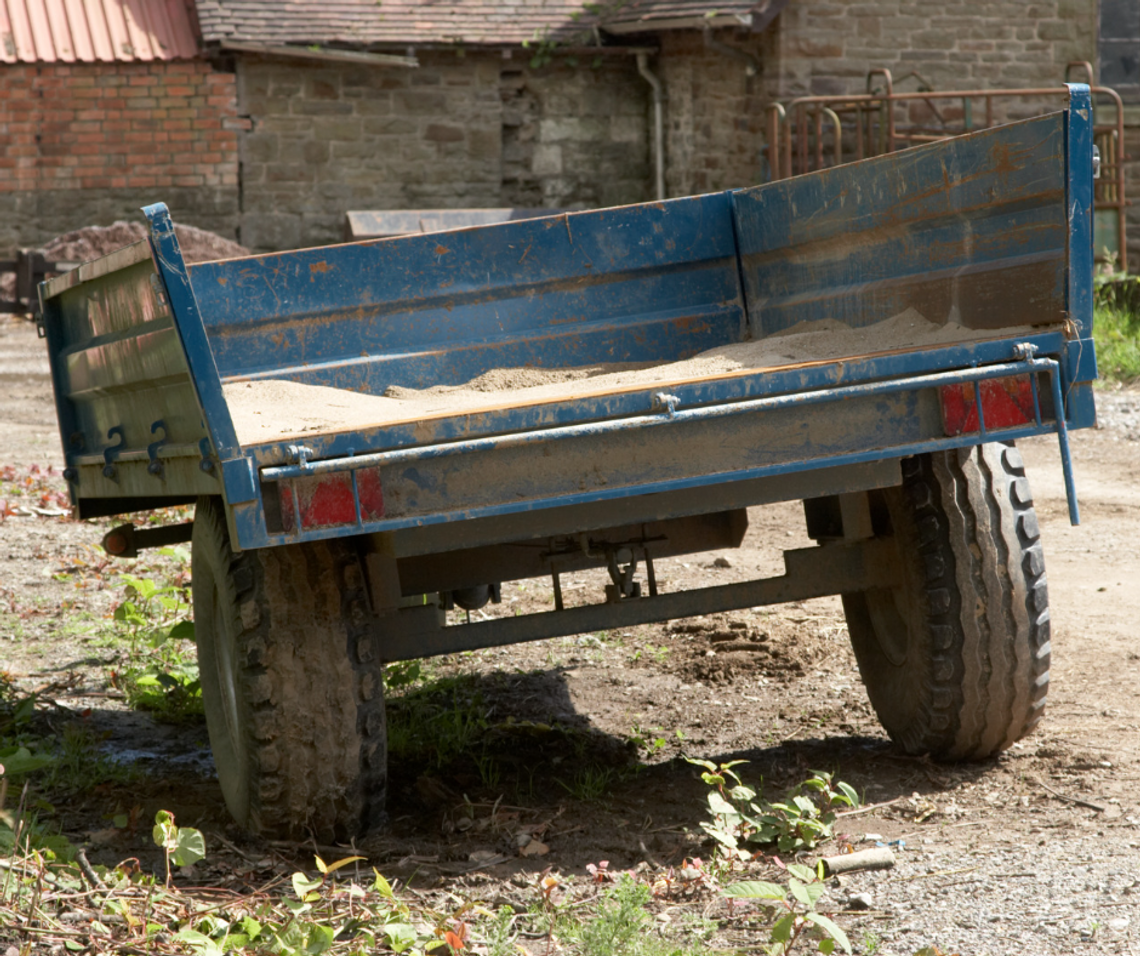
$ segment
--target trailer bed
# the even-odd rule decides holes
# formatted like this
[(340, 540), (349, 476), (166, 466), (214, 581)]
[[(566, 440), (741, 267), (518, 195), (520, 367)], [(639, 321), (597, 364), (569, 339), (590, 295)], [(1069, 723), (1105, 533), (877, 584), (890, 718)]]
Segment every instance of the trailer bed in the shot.
[(494, 369), (465, 384), (418, 390), (393, 386), (380, 395), (277, 379), (237, 380), (222, 383), (240, 443), (250, 445), (397, 425), (594, 398), (653, 387), (667, 389), (745, 375), (845, 361), (858, 361), (944, 345), (1061, 330), (1030, 327), (974, 330), (955, 323), (936, 324), (910, 309), (896, 316), (856, 330), (834, 320), (815, 320), (765, 339), (720, 346), (685, 360), (667, 363), (616, 363), (560, 369), (527, 368)]
[[(222, 494), (240, 547), (404, 530), (626, 499), (657, 514), (656, 495), (895, 458), (997, 438), (1013, 439), (1092, 425), (1091, 250), (1086, 193), (1092, 147), (1085, 107), (793, 179), (748, 189), (426, 235), (188, 265), (182, 260), (168, 209), (148, 206), (153, 238), (44, 285), (45, 321), (73, 492), (85, 517)], [(1002, 414), (981, 422), (975, 407), (993, 400)]]

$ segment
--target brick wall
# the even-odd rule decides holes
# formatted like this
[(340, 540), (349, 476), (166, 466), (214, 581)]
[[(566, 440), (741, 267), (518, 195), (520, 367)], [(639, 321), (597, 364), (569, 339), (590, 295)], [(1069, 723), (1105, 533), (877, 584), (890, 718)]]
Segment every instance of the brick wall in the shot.
[(507, 206), (566, 207), (614, 204), (648, 198), (648, 147), (645, 134), (647, 100), (635, 65), (627, 58), (591, 66), (554, 65), (532, 70), (523, 56), (505, 60), (499, 51), (431, 52), (419, 52), (420, 68), (326, 66), (249, 56), (239, 62), (239, 109), (253, 125), (241, 144), (242, 240), (249, 247), (268, 250), (341, 241), (346, 210), (354, 209), (470, 208)]
[[(178, 219), (232, 237), (260, 251), (341, 241), (346, 210), (508, 206), (581, 208), (646, 200), (653, 196), (651, 91), (628, 55), (573, 61), (557, 54), (547, 66), (532, 67), (526, 54), (471, 50), (419, 51), (419, 69), (334, 65), (241, 55), (235, 77), (200, 62), (0, 68), (0, 248), (29, 244), (81, 225), (138, 217), (137, 206), (162, 198)], [(938, 89), (1058, 84), (1068, 60), (1095, 60), (1095, 0), (944, 0), (936, 5), (909, 0), (795, 0), (763, 34), (718, 30), (715, 37), (756, 59), (760, 69), (751, 76), (740, 59), (707, 47), (698, 31), (662, 31), (651, 67), (665, 84), (667, 193), (674, 197), (764, 181), (765, 107), (800, 95), (860, 92), (870, 67), (890, 66), (899, 89), (915, 88), (914, 69)]]
[(179, 220), (232, 237), (236, 236), (238, 204), (237, 123), (233, 75), (215, 72), (202, 61), (150, 63), (16, 65), (0, 69), (0, 248), (34, 245), (69, 229), (137, 217), (140, 204), (166, 200)]

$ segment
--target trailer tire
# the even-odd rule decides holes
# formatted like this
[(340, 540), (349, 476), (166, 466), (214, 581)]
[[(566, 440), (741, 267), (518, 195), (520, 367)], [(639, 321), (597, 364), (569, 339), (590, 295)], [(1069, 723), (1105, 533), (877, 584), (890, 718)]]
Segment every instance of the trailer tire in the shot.
[(377, 662), (361, 566), (351, 546), (341, 541), (322, 541), (235, 553), (231, 547), (224, 507), (219, 498), (198, 499), (192, 538), (193, 605), (203, 699), (216, 768), (226, 803), (237, 823), (254, 833), (288, 839), (312, 837), (325, 842), (347, 839), (382, 823), (386, 783), (386, 731), (381, 667)]
[(903, 585), (842, 596), (854, 652), (871, 702), (889, 736), (907, 752), (947, 759), (983, 759), (1005, 749), (1032, 730), (1043, 715), (1049, 680), (1050, 620), (1040, 534), (1020, 453), (1010, 444), (993, 444), (918, 456), (903, 461), (903, 484), (872, 499), (875, 529), (884, 528), (898, 540)]

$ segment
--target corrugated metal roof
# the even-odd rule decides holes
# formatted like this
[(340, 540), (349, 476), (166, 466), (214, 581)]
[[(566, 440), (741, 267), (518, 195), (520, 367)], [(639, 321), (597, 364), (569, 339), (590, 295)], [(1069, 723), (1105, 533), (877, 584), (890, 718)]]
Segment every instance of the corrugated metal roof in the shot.
[(338, 42), (358, 44), (465, 43), (515, 44), (544, 39), (569, 40), (588, 37), (591, 18), (584, 13), (583, 0), (378, 0), (197, 0), (197, 12), (204, 42), (243, 40), (273, 43), (317, 43)]
[(0, 0), (0, 61), (7, 63), (151, 61), (194, 58), (198, 53), (198, 42), (187, 0)]

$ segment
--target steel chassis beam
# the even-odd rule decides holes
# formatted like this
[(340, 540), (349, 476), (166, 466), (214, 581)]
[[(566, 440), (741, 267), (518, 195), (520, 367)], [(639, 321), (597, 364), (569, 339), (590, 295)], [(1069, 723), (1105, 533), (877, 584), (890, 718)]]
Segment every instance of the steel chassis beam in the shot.
[(618, 627), (625, 627), (698, 615), (897, 586), (900, 578), (897, 547), (894, 539), (882, 538), (848, 543), (835, 543), (784, 552), (786, 572), (783, 576), (648, 597), (630, 598), (617, 602), (448, 626), (444, 626), (439, 609), (434, 605), (401, 609), (377, 619), (378, 657), (386, 663)]

